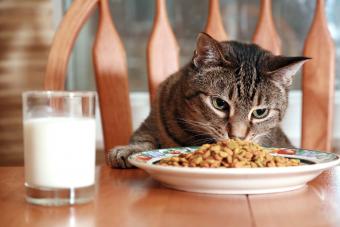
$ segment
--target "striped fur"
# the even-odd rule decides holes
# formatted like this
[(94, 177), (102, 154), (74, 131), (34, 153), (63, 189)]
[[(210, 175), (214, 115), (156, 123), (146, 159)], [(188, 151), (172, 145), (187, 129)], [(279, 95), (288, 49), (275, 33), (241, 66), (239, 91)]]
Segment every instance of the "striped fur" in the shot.
[[(109, 160), (113, 167), (126, 168), (131, 166), (127, 161), (128, 155), (146, 150), (166, 147), (199, 145), (235, 137), (254, 141), (265, 146), (291, 147), (289, 140), (280, 128), (280, 123), (285, 113), (288, 103), (288, 90), (291, 83), (292, 77), (307, 58), (303, 57), (292, 57), (276, 56), (254, 44), (246, 44), (233, 41), (219, 43), (207, 34), (200, 33), (192, 62), (188, 64), (176, 73), (172, 75), (160, 85), (156, 99), (152, 106), (150, 115), (133, 135), (129, 145), (116, 147), (110, 151)], [(262, 120), (252, 119), (252, 112), (258, 108), (266, 108), (270, 109), (268, 117)], [(222, 111), (215, 108), (211, 101), (213, 97), (219, 97), (228, 103), (229, 109)]]

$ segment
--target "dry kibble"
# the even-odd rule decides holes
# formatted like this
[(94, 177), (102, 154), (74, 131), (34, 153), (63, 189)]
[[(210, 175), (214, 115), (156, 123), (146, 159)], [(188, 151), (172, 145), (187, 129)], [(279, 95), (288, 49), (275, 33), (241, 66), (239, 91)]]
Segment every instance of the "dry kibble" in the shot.
[(256, 163), (252, 162), (250, 163), (251, 167), (251, 168), (255, 168), (258, 167)]
[(224, 158), (228, 156), (228, 153), (226, 152), (220, 152), (219, 155), (221, 158)]
[(215, 160), (221, 161), (223, 158), (222, 156), (218, 154), (214, 154), (213, 157)]
[(228, 156), (227, 157), (227, 163), (230, 163), (228, 164), (232, 163), (233, 159), (234, 158), (230, 155)]
[(213, 164), (217, 162), (216, 160), (212, 159), (207, 159), (206, 162), (210, 164)]
[(246, 152), (246, 154), (244, 155), (246, 159), (247, 159), (251, 160), (253, 156), (254, 155), (250, 152)]
[(208, 168), (209, 167), (209, 163), (205, 161), (200, 164), (201, 167), (205, 167)]
[(176, 156), (175, 155), (172, 159), (173, 162), (178, 162), (180, 158)]
[(215, 145), (211, 147), (211, 151), (213, 151), (217, 153), (221, 150), (221, 149), (220, 145)]
[(231, 139), (226, 141), (222, 141), (215, 144), (204, 144), (197, 150), (191, 153), (185, 154), (179, 154), (181, 155), (163, 159), (157, 164), (164, 166), (198, 167), (209, 168), (251, 168), (274, 167), (279, 167), (296, 166), (300, 165), (300, 160), (296, 159), (290, 159), (280, 156), (273, 156), (268, 149), (263, 148), (257, 144), (247, 141), (243, 141), (236, 139)]
[(203, 160), (204, 159), (200, 156), (196, 157), (193, 159), (193, 161), (195, 164), (200, 164)]
[(203, 155), (204, 158), (206, 158), (210, 156), (211, 154), (211, 153), (208, 149)]

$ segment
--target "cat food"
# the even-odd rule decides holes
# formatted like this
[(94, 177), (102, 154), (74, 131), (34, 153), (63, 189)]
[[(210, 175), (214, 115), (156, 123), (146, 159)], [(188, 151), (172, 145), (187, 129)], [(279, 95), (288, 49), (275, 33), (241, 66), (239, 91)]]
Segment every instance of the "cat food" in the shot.
[(300, 160), (296, 159), (290, 159), (283, 157), (273, 156), (268, 149), (264, 148), (257, 144), (247, 141), (243, 141), (236, 139), (231, 139), (226, 141), (222, 141), (215, 144), (204, 144), (197, 150), (192, 153), (184, 154), (162, 159), (157, 165), (170, 166), (197, 167), (214, 168), (222, 167), (229, 168), (248, 168), (271, 167), (279, 167), (296, 166), (300, 165)]

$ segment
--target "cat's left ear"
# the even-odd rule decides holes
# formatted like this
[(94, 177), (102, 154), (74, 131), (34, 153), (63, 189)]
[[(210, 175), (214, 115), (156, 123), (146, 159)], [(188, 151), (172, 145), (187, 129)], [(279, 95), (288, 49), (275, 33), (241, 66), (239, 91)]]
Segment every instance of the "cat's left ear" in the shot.
[(221, 47), (218, 41), (213, 38), (209, 35), (203, 32), (202, 32), (198, 35), (196, 43), (196, 47), (193, 59), (193, 63), (197, 68), (202, 67), (207, 67), (221, 64), (225, 60), (223, 56)]
[(306, 61), (310, 60), (312, 58), (302, 56), (296, 57), (275, 56), (269, 60), (268, 65), (268, 70), (269, 72), (267, 73), (270, 77), (276, 81), (283, 83), (285, 86), (289, 87), (292, 83), (292, 78)]

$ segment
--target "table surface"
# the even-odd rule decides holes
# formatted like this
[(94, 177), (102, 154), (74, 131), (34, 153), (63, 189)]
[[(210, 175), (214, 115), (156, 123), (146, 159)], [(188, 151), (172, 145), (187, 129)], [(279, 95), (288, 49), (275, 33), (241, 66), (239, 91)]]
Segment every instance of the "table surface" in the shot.
[(98, 166), (97, 171), (97, 184), (96, 197), (94, 201), (85, 205), (56, 207), (42, 207), (26, 203), (24, 197), (24, 167), (0, 167), (0, 226), (45, 226), (52, 227), (57, 226), (70, 227), (79, 226), (83, 227), (102, 226), (117, 226), (121, 227), (128, 226), (134, 227), (143, 226), (147, 227), (156, 226), (165, 227), (172, 226), (230, 226), (235, 227), (240, 226), (244, 227), (251, 226), (263, 227), (282, 226), (296, 227), (331, 226), (340, 226), (340, 166), (325, 172), (309, 184), (306, 188), (291, 192), (261, 195), (213, 195), (184, 192), (168, 189), (153, 180), (144, 172), (137, 169), (125, 170), (111, 169), (106, 166)]

